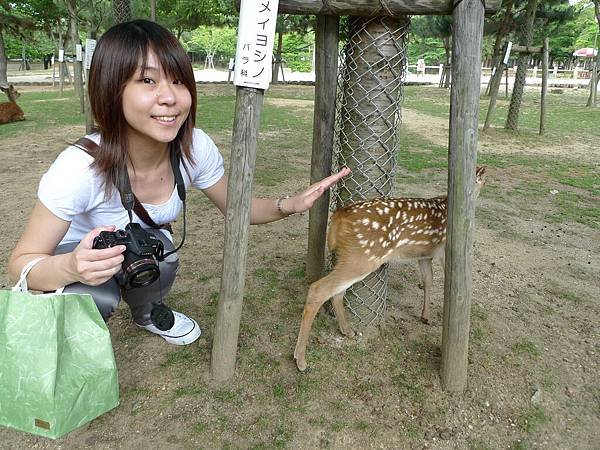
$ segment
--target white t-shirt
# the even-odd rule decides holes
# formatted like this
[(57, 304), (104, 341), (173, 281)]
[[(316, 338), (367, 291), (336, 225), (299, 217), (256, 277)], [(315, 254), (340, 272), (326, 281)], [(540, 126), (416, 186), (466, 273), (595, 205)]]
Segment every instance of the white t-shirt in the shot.
[[(56, 159), (41, 179), (38, 190), (38, 198), (51, 212), (61, 219), (71, 222), (69, 229), (60, 244), (80, 241), (90, 231), (96, 227), (113, 225), (122, 230), (129, 222), (128, 215), (121, 202), (120, 194), (114, 189), (109, 200), (105, 199), (102, 180), (90, 166), (95, 159), (82, 149), (69, 145)], [(181, 171), (187, 190), (191, 185), (198, 189), (205, 189), (214, 185), (224, 175), (223, 159), (214, 142), (201, 130), (195, 129), (193, 134), (192, 153), (196, 165), (186, 164), (187, 170), (181, 164)], [(161, 224), (172, 221), (176, 218), (183, 206), (175, 187), (170, 199), (161, 205), (142, 204), (155, 223)], [(99, 133), (86, 136), (97, 143), (101, 142)], [(139, 223), (145, 228), (149, 227), (133, 213), (133, 221)], [(169, 238), (171, 234), (165, 233)]]

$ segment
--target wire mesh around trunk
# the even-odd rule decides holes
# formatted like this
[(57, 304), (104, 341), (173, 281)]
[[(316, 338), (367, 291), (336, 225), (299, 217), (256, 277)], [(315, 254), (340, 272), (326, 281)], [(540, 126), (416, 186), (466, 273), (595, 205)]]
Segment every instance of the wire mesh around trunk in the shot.
[[(366, 18), (362, 17), (352, 17), (348, 19), (347, 39), (340, 55), (333, 163), (333, 172), (344, 166), (352, 169), (352, 174), (341, 180), (334, 189), (331, 205), (333, 209), (361, 200), (375, 197), (392, 195), (396, 170), (396, 155), (399, 145), (402, 100), (407, 58), (406, 47), (408, 29), (410, 21), (408, 17), (397, 18), (383, 17)], [(360, 325), (378, 324), (385, 314), (387, 294), (387, 264), (347, 290), (345, 299), (346, 305)]]

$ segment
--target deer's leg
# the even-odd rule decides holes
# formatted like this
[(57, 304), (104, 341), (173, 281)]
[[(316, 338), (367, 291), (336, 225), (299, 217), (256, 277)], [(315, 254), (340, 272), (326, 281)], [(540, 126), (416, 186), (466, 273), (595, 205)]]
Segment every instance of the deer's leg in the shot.
[[(295, 350), (294, 355), (298, 369), (303, 372), (306, 368), (306, 348), (311, 327), (315, 317), (321, 306), (330, 298), (335, 295), (343, 296), (346, 289), (356, 282), (364, 278), (378, 266), (370, 266), (362, 270), (348, 270), (342, 269), (340, 263), (330, 274), (311, 284), (308, 293), (302, 316), (302, 320)], [(336, 317), (339, 315), (336, 310)]]
[(345, 308), (343, 299), (345, 291), (341, 293), (333, 296), (332, 303), (333, 307), (340, 331), (340, 332), (347, 337), (353, 337), (355, 334), (350, 326), (345, 313)]
[(431, 291), (433, 279), (432, 262), (432, 258), (422, 259), (418, 260), (423, 283), (424, 293), (424, 297), (422, 310), (421, 317), (421, 321), (426, 324), (431, 324), (431, 314), (430, 307)]

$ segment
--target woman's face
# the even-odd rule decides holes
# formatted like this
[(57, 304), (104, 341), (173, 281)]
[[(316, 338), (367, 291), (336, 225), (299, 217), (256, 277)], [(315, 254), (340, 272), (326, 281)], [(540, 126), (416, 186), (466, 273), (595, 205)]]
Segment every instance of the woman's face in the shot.
[(180, 128), (188, 116), (191, 105), (191, 95), (186, 86), (179, 80), (174, 80), (166, 75), (153, 52), (149, 52), (147, 62), (147, 68), (142, 74), (141, 67), (126, 84), (123, 93), (123, 112), (129, 128), (129, 141), (134, 148), (136, 144), (148, 145), (167, 144), (175, 139)]

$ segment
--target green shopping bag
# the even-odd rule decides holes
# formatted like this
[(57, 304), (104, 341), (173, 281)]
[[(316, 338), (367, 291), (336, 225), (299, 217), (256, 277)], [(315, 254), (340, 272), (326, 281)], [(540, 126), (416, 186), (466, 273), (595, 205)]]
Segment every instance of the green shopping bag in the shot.
[(91, 296), (87, 294), (67, 294), (57, 293), (34, 295), (27, 292), (26, 275), (39, 260), (34, 260), (24, 268), (19, 281), (12, 291), (0, 290), (0, 425), (56, 439), (119, 405), (117, 370), (108, 330)]

